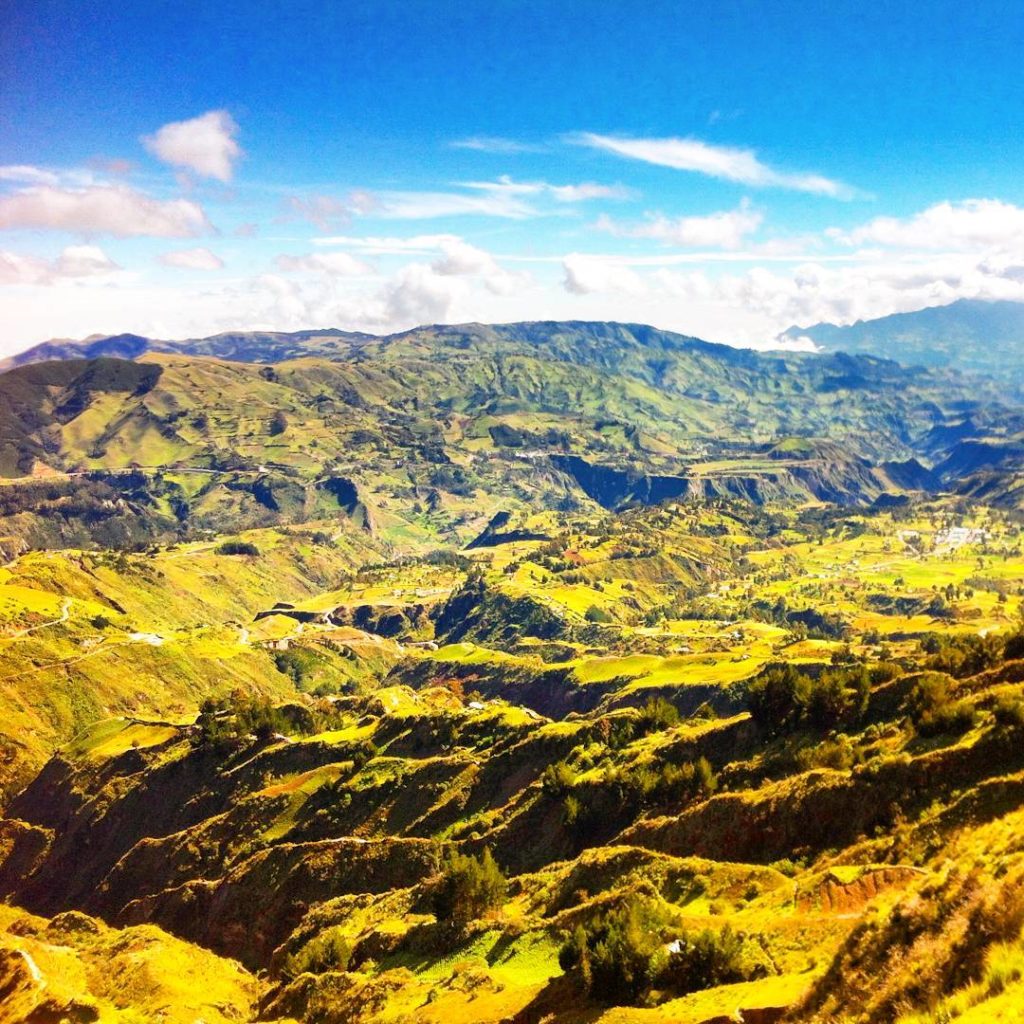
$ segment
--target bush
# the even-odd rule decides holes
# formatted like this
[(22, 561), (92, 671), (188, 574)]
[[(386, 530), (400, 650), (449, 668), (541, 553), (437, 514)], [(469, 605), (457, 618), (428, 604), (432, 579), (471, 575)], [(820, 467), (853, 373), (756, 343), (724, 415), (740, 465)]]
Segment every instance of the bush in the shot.
[(197, 745), (222, 749), (238, 744), (249, 736), (255, 736), (257, 740), (265, 742), (278, 733), (291, 732), (291, 725), (286, 714), (266, 698), (237, 693), (228, 698), (221, 700), (207, 699), (202, 705), (197, 719), (198, 731), (195, 741)]
[(215, 550), (215, 554), (226, 555), (235, 555), (258, 556), (260, 552), (257, 546), (251, 542), (237, 541), (226, 541), (219, 545)]
[(660, 982), (684, 994), (746, 980), (753, 974), (744, 967), (742, 954), (743, 940), (727, 925), (720, 931), (705, 929), (695, 935), (684, 936), (671, 945), (668, 962), (659, 978)]
[(580, 984), (590, 995), (610, 1003), (635, 1002), (646, 992), (665, 965), (666, 957), (660, 934), (664, 921), (657, 908), (634, 894), (622, 905), (592, 920), (586, 928), (579, 924), (569, 936), (559, 951), (559, 964), (565, 972), (576, 972)]
[(349, 965), (353, 950), (352, 944), (343, 936), (337, 928), (331, 928), (319, 934), (305, 945), (297, 952), (288, 956), (282, 968), (282, 974), (286, 980), (290, 980), (305, 972), (317, 974), (329, 971), (346, 971)]
[(577, 776), (576, 771), (564, 761), (558, 761), (548, 765), (541, 777), (542, 786), (545, 793), (551, 796), (561, 796), (568, 792), (575, 783)]
[(679, 713), (675, 706), (662, 697), (649, 699), (641, 710), (641, 721), (651, 730), (655, 730), (671, 728), (679, 723), (680, 717)]
[(507, 890), (507, 880), (494, 860), (489, 849), (485, 849), (481, 858), (452, 852), (446, 859), (442, 867), (440, 883), (434, 893), (433, 904), (435, 915), (439, 922), (446, 922), (459, 928), (480, 917), (489, 910), (502, 904)]
[(1024, 697), (1017, 695), (1004, 694), (998, 700), (993, 710), (996, 723), (1005, 728), (1014, 729), (1024, 728)]
[(592, 604), (586, 609), (585, 618), (587, 622), (604, 624), (613, 622), (612, 616), (597, 605)]
[(753, 718), (769, 735), (776, 736), (807, 728), (827, 732), (842, 724), (856, 722), (866, 712), (872, 679), (864, 666), (838, 667), (824, 672), (816, 678), (803, 674), (791, 665), (766, 670), (751, 683), (748, 692), (748, 707)]
[(907, 701), (909, 716), (917, 734), (922, 737), (931, 737), (943, 735), (960, 735), (975, 725), (976, 716), (973, 706), (965, 700), (954, 701), (950, 695), (946, 679), (939, 675), (927, 675), (918, 680)]

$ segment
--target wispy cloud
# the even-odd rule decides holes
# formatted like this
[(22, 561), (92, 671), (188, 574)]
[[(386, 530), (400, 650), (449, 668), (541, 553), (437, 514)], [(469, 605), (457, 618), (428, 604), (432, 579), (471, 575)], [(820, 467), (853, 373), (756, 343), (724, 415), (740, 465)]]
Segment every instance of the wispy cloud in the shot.
[(337, 235), (320, 237), (312, 239), (313, 245), (324, 246), (343, 246), (356, 249), (371, 255), (429, 255), (439, 251), (445, 242), (462, 240), (458, 236), (450, 234), (423, 234), (409, 237), (383, 236), (353, 236)]
[(572, 203), (600, 199), (627, 199), (633, 195), (632, 191), (621, 185), (605, 185), (588, 182), (564, 185), (554, 185), (543, 181), (525, 182), (517, 182), (506, 175), (493, 182), (475, 181), (460, 183), (461, 187), (482, 191), (495, 195), (522, 196), (548, 196), (561, 203)]
[(275, 264), (281, 270), (287, 272), (310, 272), (343, 277), (371, 275), (374, 271), (370, 265), (346, 252), (315, 252), (300, 256), (282, 254), (276, 257)]
[(747, 236), (755, 232), (761, 225), (763, 218), (762, 214), (751, 208), (749, 202), (745, 201), (735, 210), (718, 212), (707, 215), (698, 215), (669, 218), (660, 214), (650, 217), (646, 222), (638, 224), (621, 224), (602, 214), (595, 226), (618, 237), (647, 238), (678, 247), (719, 247), (725, 249), (738, 249), (744, 242)]
[(505, 191), (490, 191), (483, 194), (467, 194), (446, 192), (416, 191), (392, 191), (374, 194), (378, 204), (372, 210), (373, 215), (387, 219), (431, 219), (452, 216), (476, 215), (510, 219), (524, 219), (537, 215), (536, 208), (516, 194)]
[(13, 182), (32, 185), (56, 185), (59, 181), (59, 177), (55, 172), (30, 165), (7, 165), (0, 167), (0, 181)]
[(855, 193), (851, 187), (841, 182), (813, 173), (779, 171), (763, 163), (753, 150), (713, 145), (696, 139), (678, 138), (631, 138), (588, 133), (569, 136), (569, 141), (630, 159), (757, 187), (776, 187), (840, 198), (851, 198)]
[(505, 155), (521, 153), (534, 153), (543, 151), (548, 147), (537, 143), (528, 143), (502, 137), (488, 136), (477, 136), (452, 141), (448, 144), (454, 148)]
[(160, 256), (160, 262), (166, 266), (178, 269), (208, 272), (217, 271), (224, 267), (224, 261), (209, 249), (204, 247), (195, 248), (166, 252)]

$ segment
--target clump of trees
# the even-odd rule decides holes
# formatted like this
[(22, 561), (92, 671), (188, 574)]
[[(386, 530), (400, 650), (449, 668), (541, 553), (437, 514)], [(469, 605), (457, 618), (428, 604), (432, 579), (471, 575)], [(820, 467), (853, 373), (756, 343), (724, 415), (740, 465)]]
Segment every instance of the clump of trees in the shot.
[[(670, 989), (682, 994), (749, 979), (765, 973), (764, 965), (744, 957), (744, 940), (728, 926), (719, 931), (710, 929), (679, 935), (661, 905), (638, 894), (632, 894), (620, 905), (577, 926), (566, 938), (559, 952), (559, 963), (563, 970), (573, 975), (588, 994), (607, 1003), (637, 1003), (653, 988)], [(671, 943), (664, 940), (674, 932), (677, 936)]]
[(433, 909), (437, 920), (460, 930), (470, 922), (482, 916), (489, 910), (499, 907), (504, 901), (507, 890), (507, 880), (488, 849), (479, 857), (454, 851), (450, 852), (442, 863), (440, 880), (433, 894)]
[(281, 974), (285, 980), (291, 980), (303, 973), (319, 974), (329, 971), (346, 971), (350, 963), (353, 951), (353, 944), (335, 927), (325, 930), (308, 942), (299, 950), (286, 958), (282, 967)]
[(268, 698), (239, 693), (226, 698), (217, 699), (209, 698), (202, 703), (196, 723), (197, 727), (194, 741), (197, 746), (223, 749), (232, 747), (251, 736), (262, 742), (266, 742), (276, 734), (290, 731), (290, 722), (282, 709), (273, 705)]
[(269, 424), (268, 431), (269, 436), (278, 436), (282, 434), (287, 430), (288, 424), (288, 419), (283, 411), (277, 410), (272, 417)]
[(257, 556), (260, 554), (259, 548), (254, 543), (243, 541), (226, 541), (217, 546), (214, 553), (222, 555), (234, 555)]
[(777, 736), (803, 729), (826, 731), (857, 722), (866, 712), (872, 679), (866, 666), (841, 667), (826, 671), (815, 677), (801, 672), (791, 664), (766, 670), (751, 683), (748, 692), (748, 706), (753, 719), (770, 735)]
[(566, 973), (574, 973), (582, 988), (589, 994), (609, 1003), (632, 1003), (651, 988), (657, 975), (667, 965), (667, 955), (660, 934), (665, 922), (660, 909), (648, 901), (634, 896), (620, 906), (594, 917), (586, 926), (578, 924), (559, 950), (559, 964)]

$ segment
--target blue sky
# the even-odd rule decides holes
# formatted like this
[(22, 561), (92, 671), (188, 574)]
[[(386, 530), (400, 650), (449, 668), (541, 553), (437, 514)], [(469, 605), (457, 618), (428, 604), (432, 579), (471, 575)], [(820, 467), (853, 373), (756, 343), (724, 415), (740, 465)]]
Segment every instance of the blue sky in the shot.
[(128, 330), (178, 337), (238, 328), (349, 327), (383, 332), (436, 321), (578, 318), (638, 320), (736, 344), (801, 344), (783, 329), (824, 319), (846, 321), (973, 296), (1024, 298), (1024, 97), (1019, 85), (1024, 15), (1014, 3), (932, 4), (521, 2), (175, 3), (111, 4), (7, 0), (0, 18), (0, 349), (8, 352), (47, 337)]

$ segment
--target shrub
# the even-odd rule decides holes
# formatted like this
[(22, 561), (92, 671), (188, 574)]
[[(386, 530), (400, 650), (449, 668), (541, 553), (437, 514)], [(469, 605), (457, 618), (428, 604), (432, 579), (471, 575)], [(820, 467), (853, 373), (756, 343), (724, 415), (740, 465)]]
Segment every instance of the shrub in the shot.
[(918, 680), (907, 701), (910, 719), (918, 735), (924, 737), (962, 734), (974, 725), (976, 718), (974, 708), (965, 700), (956, 701), (950, 696), (946, 679), (939, 675), (927, 675)]
[(267, 698), (251, 696), (243, 693), (236, 693), (229, 698), (218, 701), (209, 698), (202, 705), (197, 720), (198, 732), (195, 741), (197, 745), (221, 749), (235, 745), (251, 735), (264, 742), (270, 739), (274, 734), (287, 732), (292, 729), (287, 716), (280, 708), (274, 707)]
[(747, 980), (753, 972), (747, 970), (742, 962), (743, 940), (727, 925), (720, 931), (705, 929), (694, 935), (685, 935), (671, 945), (668, 962), (658, 980), (684, 994), (705, 989)]
[(341, 934), (338, 928), (331, 928), (319, 934), (307, 943), (298, 951), (288, 956), (282, 968), (282, 974), (288, 981), (304, 973), (312, 973), (317, 974), (329, 971), (346, 971), (349, 965), (353, 950), (352, 944)]
[(434, 893), (433, 908), (437, 919), (460, 928), (483, 915), (487, 911), (502, 904), (507, 890), (507, 880), (494, 860), (489, 849), (485, 849), (480, 858), (453, 851), (446, 859), (442, 867), (440, 883)]
[(748, 692), (748, 707), (753, 718), (769, 735), (776, 736), (811, 727), (824, 733), (844, 723), (858, 721), (866, 711), (870, 694), (871, 679), (868, 671), (864, 666), (838, 667), (824, 672), (815, 679), (788, 665), (767, 670), (751, 683)]
[(646, 992), (665, 965), (666, 957), (660, 934), (664, 921), (657, 908), (635, 894), (620, 906), (593, 919), (586, 928), (580, 924), (569, 936), (559, 951), (559, 964), (567, 972), (576, 972), (580, 984), (590, 994), (608, 1003), (635, 1002)]
[(585, 613), (585, 620), (591, 623), (609, 623), (613, 621), (612, 616), (597, 605), (592, 604), (587, 609)]
[(662, 697), (656, 697), (648, 700), (641, 710), (641, 720), (651, 730), (666, 729), (677, 725), (680, 719), (679, 713), (675, 706)]
[(1013, 729), (1024, 728), (1024, 696), (1005, 694), (998, 699), (993, 711), (996, 722), (1002, 727)]
[(543, 791), (550, 796), (560, 796), (568, 792), (575, 783), (577, 776), (576, 771), (564, 761), (559, 761), (548, 765), (541, 777)]
[(226, 555), (235, 555), (258, 556), (260, 552), (257, 546), (251, 542), (239, 541), (225, 541), (215, 549), (215, 554)]

